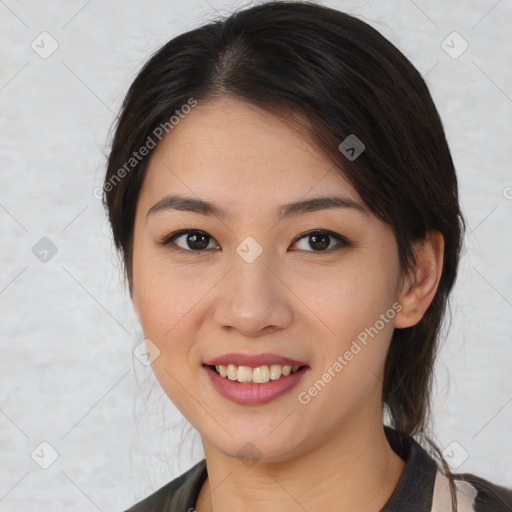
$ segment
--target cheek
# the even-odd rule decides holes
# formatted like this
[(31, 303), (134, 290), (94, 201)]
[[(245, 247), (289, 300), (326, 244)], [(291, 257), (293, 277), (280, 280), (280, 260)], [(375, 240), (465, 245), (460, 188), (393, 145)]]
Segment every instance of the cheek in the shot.
[(163, 390), (174, 404), (187, 416), (194, 408), (189, 394), (196, 396), (194, 376), (201, 370), (199, 363), (200, 355), (197, 351), (197, 327), (200, 322), (198, 318), (201, 313), (201, 297), (207, 293), (207, 288), (201, 280), (190, 281), (180, 272), (164, 272), (156, 266), (150, 264), (144, 269), (139, 269), (138, 282), (134, 282), (134, 295), (137, 299), (140, 321), (145, 338), (151, 340), (158, 348), (160, 352), (152, 364), (152, 369)]
[(201, 329), (207, 320), (209, 303), (208, 299), (219, 279), (217, 274), (208, 270), (208, 266), (170, 262), (166, 254), (141, 247), (137, 258), (134, 257), (133, 275), (134, 279), (133, 296), (137, 303), (140, 321), (145, 338), (149, 339), (160, 349), (160, 356), (152, 363), (152, 368), (162, 387), (175, 404), (180, 403), (183, 393), (183, 388), (191, 390), (195, 383), (195, 379), (202, 370), (201, 363), (202, 355), (198, 341)]
[(297, 295), (301, 296), (317, 317), (324, 322), (327, 332), (337, 339), (344, 342), (357, 336), (362, 330), (373, 325), (394, 303), (397, 276), (396, 269), (386, 266), (384, 262), (375, 261), (369, 262), (360, 260), (342, 267), (316, 274), (314, 278), (302, 279)]
[(201, 298), (207, 294), (209, 288), (203, 280), (191, 280), (179, 272), (163, 274), (157, 271), (142, 273), (143, 284), (134, 286), (134, 294), (137, 298), (140, 320), (145, 337), (151, 339), (159, 348), (165, 357), (160, 363), (164, 363), (168, 358), (168, 364), (176, 367), (177, 363), (183, 364), (188, 363), (188, 355), (191, 348), (197, 340), (197, 330), (201, 324), (202, 320)]
[(140, 314), (141, 323), (146, 335), (151, 335), (163, 343), (166, 339), (173, 336), (174, 332), (179, 329), (180, 323), (190, 309), (196, 297), (196, 293), (193, 289), (192, 283), (185, 283), (177, 276), (171, 280), (168, 276), (156, 274), (145, 273), (143, 284), (134, 285), (134, 296), (136, 296)]
[(135, 246), (133, 261), (133, 297), (137, 304), (141, 323), (146, 337), (153, 338), (161, 344), (165, 344), (166, 339), (173, 338), (174, 334), (181, 326), (183, 320), (196, 302), (201, 298), (202, 288), (207, 286), (204, 280), (186, 270), (186, 265), (171, 265), (165, 252), (154, 248), (150, 240), (141, 240)]
[[(315, 373), (315, 377), (325, 381), (330, 379), (331, 396), (334, 401), (343, 392), (345, 406), (349, 408), (367, 395), (381, 381), (386, 356), (393, 330), (393, 326), (396, 280), (399, 273), (394, 261), (389, 262), (385, 254), (370, 261), (355, 261), (334, 273), (330, 272), (313, 281), (303, 282), (302, 296), (307, 298), (306, 302), (320, 322), (316, 322), (326, 335), (318, 338), (322, 348), (322, 357), (321, 364)], [(336, 375), (333, 379), (324, 372)]]

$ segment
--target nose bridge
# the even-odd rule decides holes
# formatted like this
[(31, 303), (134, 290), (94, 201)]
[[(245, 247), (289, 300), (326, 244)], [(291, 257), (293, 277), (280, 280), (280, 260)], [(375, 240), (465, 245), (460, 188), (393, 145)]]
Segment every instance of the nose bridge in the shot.
[(241, 256), (237, 248), (237, 254), (233, 259), (233, 266), (232, 277), (235, 281), (234, 285), (234, 289), (240, 292), (244, 298), (254, 296), (262, 297), (268, 293), (273, 294), (271, 289), (276, 284), (272, 282), (273, 274), (270, 269), (272, 263), (271, 258), (270, 251), (263, 252), (255, 258), (248, 260)]
[(291, 312), (290, 305), (287, 299), (286, 289), (275, 275), (276, 270), (272, 264), (270, 251), (263, 251), (262, 246), (258, 249), (253, 240), (249, 240), (239, 245), (236, 252), (233, 256), (233, 265), (224, 282), (217, 306), (215, 318), (220, 325), (234, 327), (248, 335), (255, 334), (268, 327), (286, 327), (291, 320)]

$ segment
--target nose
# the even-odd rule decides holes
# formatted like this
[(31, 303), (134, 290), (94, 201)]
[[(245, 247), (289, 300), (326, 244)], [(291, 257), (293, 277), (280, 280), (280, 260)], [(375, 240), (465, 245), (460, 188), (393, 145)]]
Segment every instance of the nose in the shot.
[(292, 301), (294, 296), (276, 267), (264, 251), (255, 261), (248, 263), (236, 253), (233, 258), (233, 267), (222, 281), (216, 290), (215, 312), (214, 319), (217, 325), (225, 329), (229, 328), (235, 329), (245, 336), (250, 337), (256, 337), (289, 327), (293, 319)]

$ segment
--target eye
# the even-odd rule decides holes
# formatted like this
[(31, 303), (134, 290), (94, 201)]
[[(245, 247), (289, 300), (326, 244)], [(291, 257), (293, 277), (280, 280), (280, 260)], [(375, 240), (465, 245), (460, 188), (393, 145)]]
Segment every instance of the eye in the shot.
[[(166, 237), (160, 241), (161, 245), (166, 246), (175, 245), (172, 250), (180, 250), (184, 252), (206, 252), (203, 250), (216, 247), (209, 247), (209, 241), (215, 240), (205, 232), (198, 230), (181, 230)], [(292, 245), (296, 244), (307, 237), (307, 244), (314, 249), (311, 251), (301, 248), (307, 252), (329, 252), (342, 249), (344, 247), (351, 247), (354, 245), (348, 239), (339, 234), (324, 230), (314, 230), (301, 235), (296, 239)], [(334, 239), (338, 244), (333, 247), (330, 239)], [(175, 241), (182, 239), (181, 245)]]
[[(346, 238), (339, 234), (324, 230), (316, 230), (300, 235), (296, 240), (298, 241), (307, 238), (306, 243), (315, 250), (311, 251), (307, 251), (307, 249), (300, 249), (309, 252), (329, 252), (342, 249), (344, 247), (352, 247), (353, 244)], [(337, 246), (331, 247), (330, 239), (334, 239), (338, 242)]]
[[(214, 240), (211, 236), (204, 232), (199, 230), (182, 230), (170, 235), (162, 240), (160, 243), (165, 246), (173, 244), (178, 246), (178, 250), (182, 250), (186, 252), (203, 252), (202, 249), (208, 248), (208, 240)], [(184, 237), (184, 245), (176, 244), (175, 241), (180, 239)]]

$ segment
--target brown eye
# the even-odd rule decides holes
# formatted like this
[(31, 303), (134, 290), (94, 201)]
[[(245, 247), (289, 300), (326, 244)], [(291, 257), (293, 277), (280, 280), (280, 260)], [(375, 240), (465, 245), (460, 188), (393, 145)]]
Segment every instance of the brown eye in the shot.
[[(208, 249), (217, 248), (215, 247), (209, 247), (210, 243), (214, 240), (211, 236), (204, 232), (199, 230), (181, 230), (164, 238), (159, 244), (170, 247), (174, 250), (191, 253), (196, 252), (204, 252)], [(293, 245), (295, 245), (300, 241), (307, 238), (306, 244), (313, 249), (312, 251), (305, 247), (298, 249), (307, 252), (329, 252), (341, 249), (345, 247), (351, 247), (354, 245), (347, 239), (339, 234), (324, 230), (315, 230), (301, 235), (296, 240)], [(337, 243), (333, 244), (334, 239)], [(176, 242), (181, 239), (180, 243)]]
[[(299, 249), (311, 252), (330, 252), (330, 251), (352, 246), (351, 242), (347, 239), (339, 234), (323, 230), (314, 230), (316, 231), (309, 232), (302, 235), (297, 239), (298, 241), (307, 238), (306, 242), (314, 251), (310, 251), (306, 248)], [(335, 240), (339, 243), (332, 248), (331, 239)]]
[[(195, 230), (182, 230), (164, 239), (161, 243), (166, 246), (172, 244), (185, 251), (191, 252), (196, 251), (203, 252), (203, 250), (208, 248), (209, 241), (213, 240), (211, 236), (201, 231)], [(183, 239), (180, 244), (175, 242), (175, 240)]]

